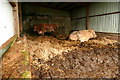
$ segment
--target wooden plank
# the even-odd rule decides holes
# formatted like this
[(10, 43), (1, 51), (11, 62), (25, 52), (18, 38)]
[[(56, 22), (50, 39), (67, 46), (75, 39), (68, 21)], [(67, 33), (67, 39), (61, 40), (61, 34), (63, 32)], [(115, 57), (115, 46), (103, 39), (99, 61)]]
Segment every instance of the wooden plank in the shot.
[(58, 10), (65, 11), (70, 11), (63, 8), (59, 8), (58, 5), (59, 7), (62, 3), (63, 2), (58, 2), (60, 3), (55, 6), (51, 6), (47, 5), (47, 6), (42, 4), (42, 2), (40, 3), (36, 3), (30, 2), (32, 3), (27, 2), (22, 4), (24, 5), (28, 4), (26, 5), (33, 5), (39, 7), (37, 6), (42, 7), (49, 8)]
[(11, 41), (10, 42), (10, 43), (4, 47), (5, 48), (0, 49), (0, 59), (6, 51), (12, 46), (17, 39), (17, 36), (12, 37), (15, 38)]
[(8, 0), (12, 7), (16, 7), (16, 2), (13, 0)]
[(23, 26), (22, 21), (22, 13), (21, 2), (19, 2), (18, 5), (18, 9), (19, 13), (18, 11), (19, 15), (19, 33), (22, 33), (23, 32), (22, 29), (23, 31), (22, 26)]
[(18, 2), (15, 2), (16, 6), (17, 7), (13, 7), (13, 11), (14, 21), (14, 28), (15, 34), (17, 34), (19, 38), (19, 21), (18, 8)]
[(2, 49), (6, 47), (10, 42), (14, 40), (15, 37), (17, 37), (17, 35), (13, 35), (12, 37), (3, 44), (2, 45), (1, 47), (0, 45), (0, 49)]

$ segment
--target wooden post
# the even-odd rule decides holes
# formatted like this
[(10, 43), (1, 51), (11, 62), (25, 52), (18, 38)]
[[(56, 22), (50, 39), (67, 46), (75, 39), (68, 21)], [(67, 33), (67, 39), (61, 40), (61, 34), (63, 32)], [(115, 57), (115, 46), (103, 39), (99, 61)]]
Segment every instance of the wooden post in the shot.
[(86, 29), (90, 29), (89, 22), (89, 18), (90, 20), (89, 15), (89, 3), (86, 7)]
[(13, 6), (11, 7), (16, 7), (16, 3), (14, 1), (12, 2), (8, 2)]
[(18, 8), (18, 2), (12, 2), (12, 4), (14, 4), (13, 10), (14, 22), (14, 26), (15, 34), (17, 34), (19, 38), (19, 21)]
[(18, 9), (19, 13), (19, 32), (22, 33), (23, 32), (22, 29), (23, 31), (22, 26), (23, 26), (22, 23), (22, 13), (21, 2), (18, 3), (18, 7), (19, 11)]

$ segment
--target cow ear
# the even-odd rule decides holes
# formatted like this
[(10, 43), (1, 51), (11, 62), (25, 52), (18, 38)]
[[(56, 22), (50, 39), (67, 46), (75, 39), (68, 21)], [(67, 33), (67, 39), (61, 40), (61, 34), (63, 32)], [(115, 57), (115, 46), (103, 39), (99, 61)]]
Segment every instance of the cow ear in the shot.
[(91, 32), (92, 32), (90, 28), (88, 31)]
[(90, 28), (89, 32), (93, 32), (95, 30), (91, 29)]

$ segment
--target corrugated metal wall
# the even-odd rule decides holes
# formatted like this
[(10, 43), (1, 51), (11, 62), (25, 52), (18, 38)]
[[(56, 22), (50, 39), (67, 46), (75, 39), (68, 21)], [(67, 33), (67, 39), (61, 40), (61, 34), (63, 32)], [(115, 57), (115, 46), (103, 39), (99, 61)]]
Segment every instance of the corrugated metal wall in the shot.
[[(120, 34), (120, 30), (118, 30), (118, 27), (120, 27), (119, 22), (120, 17), (120, 13), (114, 14), (109, 14), (109, 15), (95, 16), (94, 18), (93, 15), (97, 15), (109, 13), (120, 11), (120, 6), (119, 8), (120, 2), (93, 2), (95, 3), (90, 3), (90, 8), (89, 12), (90, 10), (89, 16), (91, 16), (93, 17), (90, 17), (90, 21), (89, 24), (90, 28), (94, 29), (95, 31), (102, 32), (118, 33), (119, 32)], [(80, 29), (78, 30), (87, 29), (85, 28), (86, 24), (86, 17), (85, 19), (86, 15), (86, 9), (85, 7), (81, 7), (81, 8), (74, 10), (73, 9), (72, 16), (71, 18), (73, 19), (72, 22), (72, 27), (74, 28), (71, 28), (75, 30)], [(75, 19), (77, 18), (82, 18), (80, 19)]]
[[(118, 13), (116, 14), (104, 15), (102, 16), (90, 17), (90, 28), (94, 29), (95, 31), (102, 32), (107, 32), (118, 33), (119, 31), (118, 30), (119, 18), (119, 14)], [(90, 16), (96, 15), (109, 13), (114, 12), (120, 11), (119, 8), (119, 3), (117, 2), (101, 2), (99, 3), (91, 3), (90, 6)]]
[(74, 18), (78, 18), (79, 16), (79, 18), (87, 16), (86, 15), (86, 8), (85, 7), (81, 7), (79, 8), (78, 8), (72, 11), (72, 13), (71, 17)]
[[(72, 23), (71, 24), (72, 24), (72, 30), (83, 30), (86, 29), (86, 18), (82, 18), (82, 17), (85, 17), (86, 16), (86, 7), (81, 7), (72, 11), (71, 15), (72, 21), (71, 21)], [(76, 18), (82, 18), (82, 19), (76, 19)], [(74, 20), (75, 19), (75, 20)]]
[(90, 20), (90, 28), (94, 29), (95, 31), (102, 32), (110, 32), (117, 33), (118, 31), (118, 24), (119, 16), (118, 18), (119, 14), (110, 14), (112, 15), (101, 16), (95, 17), (91, 17)]
[(53, 9), (49, 8), (46, 8), (38, 6), (31, 5), (27, 4), (23, 4), (22, 9), (23, 7), (23, 30), (24, 32), (28, 32), (32, 33), (33, 29), (33, 26), (36, 25), (42, 24), (49, 23), (57, 24), (58, 26), (57, 30), (56, 31), (57, 34), (64, 34), (68, 35), (70, 31), (71, 27), (70, 22), (70, 13), (66, 11)]
[(24, 17), (25, 18), (23, 22), (23, 31), (26, 32), (30, 33), (33, 32), (33, 26), (36, 25), (49, 23), (52, 24), (57, 24), (57, 28), (55, 32), (57, 34), (64, 34), (68, 35), (71, 29), (70, 20), (70, 18), (68, 17), (56, 17), (52, 16), (54, 17), (40, 16), (42, 17), (38, 16), (26, 16), (26, 18)]
[(24, 8), (22, 12), (23, 14), (28, 16), (31, 15), (44, 15), (57, 16), (61, 16), (59, 17), (64, 16), (68, 16), (66, 17), (70, 16), (69, 13), (69, 12), (55, 9), (48, 8), (42, 7), (36, 5), (36, 6), (28, 4), (24, 4), (23, 3), (22, 8)]
[(90, 16), (93, 15), (103, 14), (113, 12), (119, 11), (118, 4), (118, 2), (96, 2), (94, 3), (90, 3)]
[(82, 18), (84, 19), (74, 20), (72, 20), (72, 30), (82, 30), (86, 29), (85, 25), (86, 27), (86, 18)]

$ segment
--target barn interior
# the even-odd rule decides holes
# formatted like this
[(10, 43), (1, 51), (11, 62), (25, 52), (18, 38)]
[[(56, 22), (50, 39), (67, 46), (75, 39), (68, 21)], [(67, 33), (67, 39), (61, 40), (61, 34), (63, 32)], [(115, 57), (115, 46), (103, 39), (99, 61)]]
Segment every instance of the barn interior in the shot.
[[(75, 29), (71, 29), (75, 27), (74, 24), (75, 25), (72, 21), (73, 18), (74, 20), (74, 18), (73, 14), (75, 13), (72, 13), (74, 9), (76, 9), (80, 7), (82, 8), (86, 8), (86, 5), (89, 3), (82, 3), (70, 2), (72, 3), (68, 2), (41, 2), (43, 3), (39, 2), (35, 3), (35, 2), (33, 3), (23, 3), (21, 4), (22, 6), (23, 11), (22, 9), (23, 23), (23, 32), (32, 33), (32, 32), (35, 33), (35, 31), (33, 31), (33, 26), (36, 25), (48, 23), (49, 24), (57, 24), (57, 29), (53, 32), (56, 32), (53, 34), (60, 35), (64, 35), (68, 36), (69, 34), (72, 30), (77, 30)], [(84, 24), (82, 28), (86, 29), (86, 27)], [(83, 13), (84, 15), (82, 16), (87, 16), (85, 15), (87, 14)], [(72, 27), (73, 25), (74, 27)], [(78, 30), (80, 30), (79, 28)]]
[[(120, 35), (119, 37), (120, 31), (119, 29), (120, 25), (120, 13), (119, 6), (120, 2), (20, 2), (22, 3), (18, 3), (19, 23), (19, 29), (15, 29), (15, 31), (18, 30), (18, 35), (19, 37), (14, 36), (8, 40), (5, 44), (3, 44), (1, 49), (5, 49), (9, 47), (9, 48), (4, 54), (1, 61), (2, 67), (2, 77), (5, 78), (33, 78), (31, 79), (37, 78), (41, 79), (48, 78), (52, 79), (57, 78), (115, 78), (119, 79), (120, 74), (119, 73), (119, 53), (120, 39), (119, 41)], [(82, 42), (79, 40), (71, 40), (70, 41), (69, 36), (73, 31), (86, 30), (90, 30), (90, 29), (94, 30), (97, 36), (97, 37), (93, 38), (93, 37), (88, 40), (89, 41)], [(58, 26), (57, 27), (54, 31), (46, 32), (42, 34), (37, 33), (39, 32), (34, 30), (34, 26), (38, 25), (42, 25), (40, 24), (55, 24)], [(11, 3), (9, 3), (13, 5), (15, 4)]]

